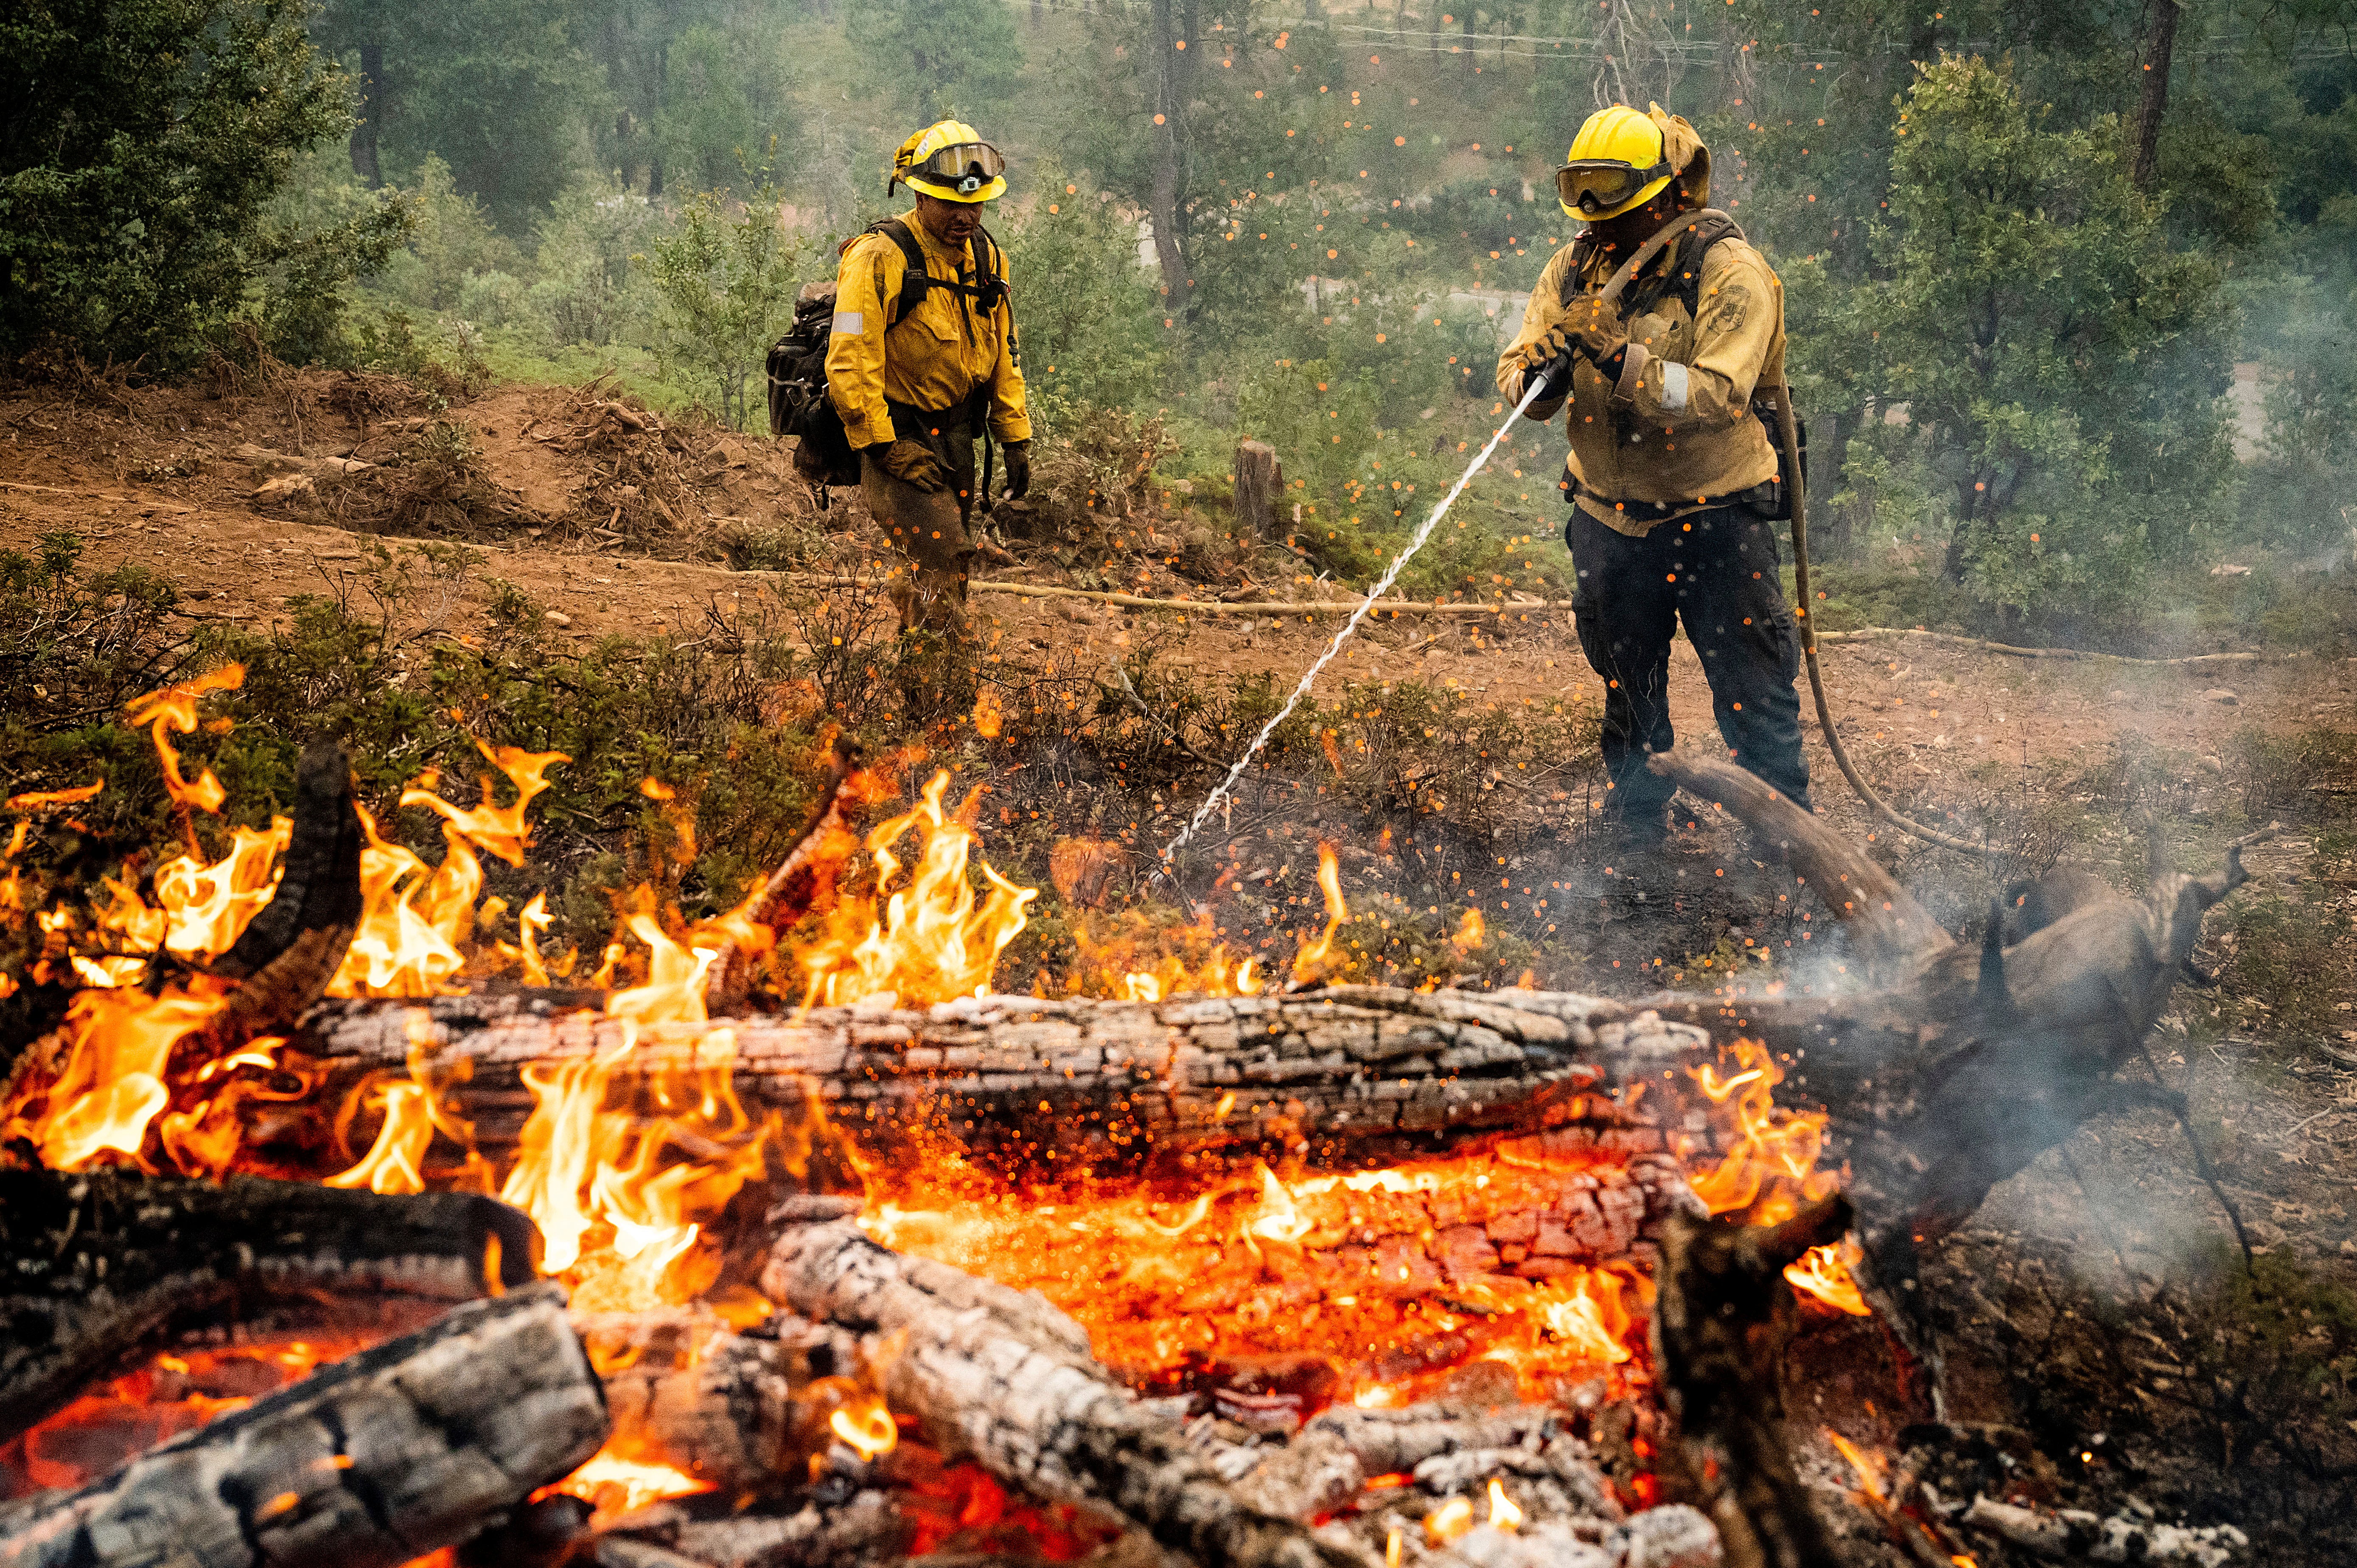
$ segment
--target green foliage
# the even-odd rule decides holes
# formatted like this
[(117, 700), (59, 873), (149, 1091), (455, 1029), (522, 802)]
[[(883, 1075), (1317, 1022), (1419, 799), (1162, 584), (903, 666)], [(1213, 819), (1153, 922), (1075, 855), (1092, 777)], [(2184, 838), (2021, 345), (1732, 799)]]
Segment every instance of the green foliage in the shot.
[(2066, 591), (2083, 605), (2115, 604), (2132, 595), (2149, 562), (2180, 555), (2218, 503), (2229, 457), (2222, 410), (2229, 319), (2214, 263), (2168, 248), (2158, 211), (2125, 178), (2117, 123), (2103, 119), (2083, 129), (2048, 129), (2050, 113), (2029, 112), (2007, 72), (1980, 60), (1949, 58), (1923, 70), (1907, 102), (1893, 162), (1889, 229), (1877, 233), (1875, 252), (1890, 274), (1862, 307), (1884, 397), (1904, 403), (1951, 523), (1945, 570), (1992, 600), (2017, 605)]
[(233, 321), (253, 319), (265, 340), (305, 354), (330, 338), (340, 285), (382, 263), (407, 223), (406, 208), (393, 200), (367, 204), (328, 230), (290, 229), (273, 213), (273, 200), (302, 150), (348, 127), (347, 82), (311, 50), (296, 0), (92, 0), (11, 9), (0, 28), (0, 352), (16, 353), (53, 338), (91, 355), (178, 369), (227, 340)]
[(1021, 46), (1009, 9), (996, 0), (866, 0), (858, 8), (857, 35), (863, 51), (887, 100), (908, 115), (910, 123), (890, 134), (891, 146), (920, 127), (951, 116), (974, 124), (987, 139), (995, 134), (989, 122), (1013, 89), (1023, 64)]
[(1153, 286), (1138, 265), (1135, 225), (1107, 195), (1093, 191), (1050, 161), (1028, 175), (1037, 197), (999, 236), (1007, 252), (1023, 367), (1034, 405), (1035, 423), (1056, 424), (1082, 408), (1134, 403), (1138, 389), (1160, 384), (1167, 337)]
[(411, 308), (427, 311), (462, 311), (468, 284), (475, 277), (521, 264), (514, 246), (497, 232), (479, 201), (458, 191), (450, 167), (437, 156), (428, 154), (419, 167), (414, 199), (414, 221), (406, 246), (393, 256), (373, 285), (380, 291)]
[(692, 383), (715, 393), (716, 415), (735, 429), (752, 429), (753, 409), (764, 393), (748, 388), (763, 371), (765, 351), (791, 312), (804, 246), (779, 222), (777, 190), (765, 182), (742, 207), (730, 203), (725, 191), (705, 191), (684, 205), (677, 229), (655, 241), (648, 269), (658, 299), (653, 344), (661, 360), (683, 371)]
[(607, 101), (597, 69), (581, 50), (572, 29), (585, 20), (564, 0), (422, 0), (396, 5), (379, 0), (326, 0), (315, 20), (321, 45), (356, 72), (361, 48), (381, 48), (384, 70), (374, 110), (382, 174), (394, 184), (414, 181), (430, 155), (447, 163), (457, 189), (480, 199), (504, 231), (519, 232), (569, 184), (579, 164), (586, 121), (601, 117)]
[(606, 346), (620, 341), (652, 307), (637, 265), (662, 230), (662, 215), (647, 198), (601, 183), (580, 185), (565, 191), (537, 227), (536, 280), (526, 292), (527, 306), (550, 344)]
[(748, 163), (774, 160), (792, 138), (796, 120), (791, 93), (794, 63), (779, 47), (773, 31), (759, 25), (730, 27), (701, 23), (687, 27), (669, 47), (664, 61), (662, 111), (658, 130), (666, 182), (688, 191), (722, 187), (739, 177)]

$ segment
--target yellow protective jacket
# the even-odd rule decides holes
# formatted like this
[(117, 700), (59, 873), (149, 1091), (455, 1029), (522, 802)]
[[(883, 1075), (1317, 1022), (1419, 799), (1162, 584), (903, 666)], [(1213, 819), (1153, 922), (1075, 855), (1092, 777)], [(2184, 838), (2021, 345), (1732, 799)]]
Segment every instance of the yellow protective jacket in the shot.
[[(1728, 234), (1705, 252), (1695, 311), (1690, 316), (1677, 288), (1663, 288), (1657, 302), (1624, 321), (1630, 343), (1621, 375), (1609, 385), (1585, 358), (1577, 358), (1571, 395), (1561, 404), (1535, 403), (1529, 416), (1545, 421), (1564, 407), (1568, 438), (1567, 478), (1580, 508), (1622, 533), (1641, 537), (1659, 522), (1722, 500), (1774, 478), (1778, 467), (1774, 446), (1750, 407), (1756, 390), (1765, 395), (1781, 381), (1785, 344), (1781, 283), (1759, 252), (1738, 234)], [(1563, 284), (1581, 247), (1577, 242), (1555, 253), (1533, 291), (1521, 328), (1499, 361), (1498, 382), (1503, 391), (1520, 366), (1520, 352), (1564, 317)], [(1574, 299), (1599, 291), (1617, 263), (1599, 252), (1587, 259)], [(1679, 247), (1673, 242), (1647, 267), (1648, 275), (1664, 275), (1676, 263)], [(1624, 298), (1640, 297), (1641, 279), (1632, 279)]]
[[(1001, 442), (1028, 439), (1031, 433), (1010, 294), (985, 313), (965, 294), (952, 287), (931, 287), (907, 321), (894, 322), (907, 263), (899, 245), (888, 234), (868, 233), (849, 242), (840, 255), (833, 329), (825, 361), (829, 391), (855, 450), (897, 437), (888, 401), (934, 413), (961, 408), (978, 389), (987, 388), (989, 432)], [(909, 214), (904, 217), (934, 279), (971, 285), (975, 282), (970, 253), (946, 248)], [(1006, 275), (1004, 252), (990, 243), (991, 269), (1003, 280)]]

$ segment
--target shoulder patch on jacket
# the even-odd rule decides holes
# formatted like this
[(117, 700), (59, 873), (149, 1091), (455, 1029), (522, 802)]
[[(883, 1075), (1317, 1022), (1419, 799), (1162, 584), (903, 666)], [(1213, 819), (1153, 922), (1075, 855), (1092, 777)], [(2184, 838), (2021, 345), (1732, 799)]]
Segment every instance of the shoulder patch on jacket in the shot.
[(1750, 291), (1743, 283), (1731, 281), (1719, 286), (1716, 310), (1711, 319), (1714, 329), (1725, 333), (1735, 333), (1743, 327), (1750, 307)]

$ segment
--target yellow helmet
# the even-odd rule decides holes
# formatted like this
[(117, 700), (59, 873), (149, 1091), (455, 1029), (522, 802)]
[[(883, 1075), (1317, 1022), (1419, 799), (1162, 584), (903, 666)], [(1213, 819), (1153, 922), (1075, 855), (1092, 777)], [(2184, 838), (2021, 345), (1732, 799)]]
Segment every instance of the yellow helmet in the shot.
[(994, 200), (1005, 193), (1005, 159), (996, 147), (984, 141), (973, 127), (962, 122), (945, 120), (911, 134), (900, 146), (895, 157), (887, 196), (895, 184), (905, 182), (913, 189), (949, 201), (971, 204)]
[(1654, 119), (1628, 106), (1616, 104), (1592, 114), (1581, 127), (1568, 151), (1566, 164), (1556, 175), (1560, 206), (1569, 217), (1592, 222), (1617, 217), (1649, 201), (1667, 185), (1674, 173), (1667, 134)]

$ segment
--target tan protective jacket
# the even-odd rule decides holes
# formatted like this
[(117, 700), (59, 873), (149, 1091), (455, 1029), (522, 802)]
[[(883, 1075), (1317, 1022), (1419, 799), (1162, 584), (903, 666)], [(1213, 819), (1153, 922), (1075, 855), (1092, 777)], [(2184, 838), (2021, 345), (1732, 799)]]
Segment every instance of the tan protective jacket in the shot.
[[(833, 331), (825, 360), (829, 390), (854, 449), (896, 439), (888, 400), (933, 413), (959, 409), (978, 388), (987, 388), (989, 432), (1001, 442), (1029, 439), (1031, 432), (1009, 294), (986, 314), (976, 311), (973, 299), (953, 288), (931, 287), (908, 320), (888, 325), (899, 302), (907, 261), (890, 235), (871, 232), (850, 242), (840, 257)], [(928, 275), (949, 283), (975, 283), (969, 253), (942, 246), (911, 213), (902, 216), (926, 261)], [(1005, 253), (993, 245), (990, 261), (998, 276), (1005, 279)]]
[[(1570, 447), (1566, 467), (1579, 507), (1622, 533), (1641, 537), (1660, 522), (1749, 489), (1774, 477), (1778, 467), (1774, 447), (1750, 406), (1756, 388), (1764, 393), (1781, 381), (1785, 342), (1781, 282), (1748, 242), (1729, 234), (1706, 252), (1695, 320), (1674, 287), (1645, 312), (1625, 321), (1630, 346), (1618, 383), (1608, 385), (1586, 358), (1577, 358), (1571, 396), (1561, 405), (1535, 403), (1530, 417), (1547, 420), (1563, 405)], [(1575, 246), (1566, 246), (1551, 260), (1534, 289), (1521, 328), (1499, 362), (1498, 385), (1503, 391), (1518, 367), (1518, 354), (1565, 316), (1562, 282), (1573, 264)], [(1575, 298), (1599, 291), (1617, 263), (1600, 252), (1589, 260)], [(1677, 247), (1673, 242), (1646, 270), (1657, 275), (1675, 264)]]

